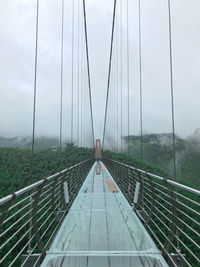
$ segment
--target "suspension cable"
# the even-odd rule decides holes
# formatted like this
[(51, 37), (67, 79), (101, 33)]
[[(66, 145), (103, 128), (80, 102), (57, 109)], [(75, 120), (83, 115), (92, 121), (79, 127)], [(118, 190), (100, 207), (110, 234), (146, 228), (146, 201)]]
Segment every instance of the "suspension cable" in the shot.
[(128, 132), (128, 155), (130, 152), (130, 142), (129, 138), (130, 132), (130, 104), (129, 100), (130, 94), (130, 78), (129, 61), (129, 0), (127, 0), (127, 83), (128, 99), (127, 103), (128, 119), (128, 130), (127, 128)]
[[(86, 94), (86, 86), (87, 88), (86, 82), (87, 70), (86, 63), (85, 61), (84, 68), (84, 147), (86, 147), (86, 121), (87, 115), (86, 117), (87, 113), (87, 109)], [(86, 53), (85, 51), (84, 56), (86, 59)]]
[(89, 56), (88, 43), (87, 26), (86, 9), (85, 4), (85, 0), (83, 0), (83, 4), (84, 20), (85, 36), (86, 52), (87, 65), (88, 83), (89, 90), (90, 106), (91, 121), (92, 131), (93, 147), (94, 148), (95, 148), (94, 131), (93, 114), (92, 102), (91, 87), (90, 71)]
[[(84, 111), (84, 46), (83, 37), (84, 27), (83, 20), (80, 21), (82, 21), (81, 26), (81, 147), (83, 147), (83, 129), (84, 125), (83, 123)], [(82, 16), (81, 17), (82, 19)]]
[(108, 75), (107, 86), (106, 103), (105, 112), (104, 125), (103, 134), (102, 151), (104, 147), (105, 136), (105, 132), (107, 117), (108, 101), (110, 85), (111, 68), (112, 62), (113, 43), (114, 37), (115, 22), (116, 6), (116, 0), (114, 0), (113, 17), (112, 25), (111, 42), (110, 51), (109, 66)]
[[(171, 108), (172, 122), (173, 140), (173, 156), (174, 174), (174, 180), (177, 181), (176, 161), (176, 152), (175, 133), (175, 121), (174, 102), (174, 90), (173, 71), (173, 61), (172, 42), (172, 31), (171, 12), (171, 2), (172, 1), (168, 0), (168, 13), (169, 31), (169, 48), (170, 66), (170, 75), (171, 93)], [(180, 250), (179, 233), (179, 231), (176, 227), (176, 237), (177, 235), (176, 241), (176, 245), (178, 250)], [(178, 202), (178, 199), (177, 200)]]
[(77, 79), (78, 77), (77, 82), (78, 82), (77, 87), (77, 147), (79, 144), (79, 104), (80, 100), (79, 102), (80, 96), (79, 97), (80, 87), (80, 79), (79, 81), (80, 75), (80, 43), (79, 45), (80, 39), (80, 0), (78, 0), (78, 44), (77, 51), (78, 53), (77, 66), (78, 64), (77, 69)]
[[(115, 102), (116, 98), (116, 71), (115, 73), (116, 64), (115, 49), (115, 45), (114, 46), (114, 50), (113, 55), (114, 53), (113, 62), (113, 151), (115, 151), (116, 143), (116, 100)], [(114, 45), (115, 43), (116, 45), (115, 38), (115, 34), (114, 36)]]
[[(112, 94), (111, 105), (112, 103), (111, 112), (113, 117), (112, 120), (112, 128), (113, 132), (112, 135), (113, 133), (112, 144), (112, 151), (114, 151), (115, 143), (115, 137), (114, 139), (115, 135), (115, 57), (113, 57), (113, 61), (112, 76)], [(113, 53), (114, 55), (114, 52)]]
[(73, 111), (74, 107), (73, 109), (74, 93), (74, 0), (72, 2), (72, 52), (71, 50), (72, 55), (72, 59), (71, 66), (72, 70), (71, 77), (71, 144), (73, 144)]
[[(36, 16), (35, 35), (35, 53), (34, 72), (34, 84), (33, 103), (33, 112), (32, 131), (32, 139), (31, 164), (31, 174), (33, 177), (34, 171), (34, 161), (35, 143), (35, 131), (36, 113), (36, 103), (37, 85), (37, 76), (38, 58), (38, 40), (39, 22), (39, 0), (37, 0), (36, 7)], [(28, 245), (28, 253), (31, 249), (31, 242), (29, 242)], [(29, 235), (29, 240), (31, 240), (32, 233), (30, 230)], [(31, 221), (29, 224), (30, 228), (31, 226)], [(30, 208), (31, 210), (31, 205)]]
[(172, 35), (171, 18), (171, 4), (170, 0), (168, 0), (168, 9), (169, 33), (169, 46), (170, 68), (170, 77), (171, 95), (171, 106), (172, 122), (173, 146), (173, 157), (174, 177), (175, 181), (177, 180), (176, 177), (176, 155), (175, 138), (175, 120), (174, 103), (174, 90), (173, 73), (173, 63), (172, 46)]
[(38, 57), (38, 37), (39, 19), (39, 0), (37, 0), (36, 15), (36, 24), (35, 41), (35, 51), (34, 76), (34, 92), (33, 109), (33, 117), (32, 134), (32, 154), (31, 165), (32, 173), (33, 175), (34, 165), (34, 161), (35, 143), (35, 130), (36, 112), (36, 103), (37, 85), (37, 75)]
[(122, 33), (123, 29), (122, 28), (122, 0), (120, 0), (120, 70), (121, 74), (120, 72), (121, 80), (121, 95), (120, 99), (121, 103), (121, 124), (120, 122), (121, 130), (121, 140), (120, 138), (121, 142), (121, 154), (123, 150), (122, 137), (123, 139), (123, 124), (122, 126), (123, 118), (123, 54), (122, 56), (123, 51), (122, 42), (123, 44), (122, 39), (123, 38)]
[(61, 67), (60, 80), (61, 78), (60, 85), (60, 166), (61, 164), (61, 160), (62, 144), (62, 125), (63, 101), (63, 60), (64, 44), (64, 0), (62, 0), (62, 13), (61, 30)]
[(142, 46), (141, 33), (141, 4), (140, 0), (139, 1), (139, 34), (139, 80), (140, 98), (140, 128), (141, 134), (140, 132), (141, 146), (141, 161), (143, 164), (143, 101), (142, 78), (142, 49), (141, 44)]
[[(118, 65), (119, 67), (118, 61), (119, 63), (118, 56), (118, 22), (116, 19), (115, 33), (116, 31), (116, 46), (115, 44), (116, 48), (116, 118), (117, 116), (116, 120), (117, 136), (117, 147), (116, 151), (119, 152), (119, 108), (118, 110), (119, 103), (119, 99), (118, 88), (119, 90), (118, 81), (119, 80), (118, 77), (119, 77), (118, 72), (119, 74), (118, 69)], [(117, 10), (117, 14), (119, 11), (119, 5), (116, 7), (118, 7)]]

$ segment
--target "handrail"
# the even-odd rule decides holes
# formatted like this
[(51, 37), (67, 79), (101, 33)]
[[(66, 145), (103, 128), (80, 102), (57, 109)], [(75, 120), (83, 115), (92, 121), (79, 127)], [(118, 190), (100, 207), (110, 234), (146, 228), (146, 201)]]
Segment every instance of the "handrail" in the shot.
[(185, 190), (189, 192), (193, 193), (198, 196), (200, 196), (200, 190), (195, 189), (191, 187), (181, 184), (170, 179), (167, 179), (162, 177), (145, 171), (138, 168), (136, 168), (132, 166), (128, 165), (124, 163), (119, 162), (111, 159), (108, 159), (111, 161), (117, 163), (119, 163), (124, 166), (130, 169), (138, 171), (143, 174), (151, 176), (153, 178), (157, 179), (161, 181), (165, 181), (171, 185), (175, 185), (174, 186)]
[[(35, 262), (30, 266), (38, 266), (45, 255), (52, 238), (54, 238), (57, 230), (68, 211), (94, 162), (94, 159), (88, 159), (41, 180), (5, 197), (0, 199), (0, 266), (28, 266), (29, 259), (32, 257), (31, 262)], [(35, 258), (34, 254), (39, 256)], [(48, 235), (44, 234), (48, 232)]]
[(47, 180), (48, 181), (52, 180), (52, 179), (64, 174), (74, 168), (88, 161), (89, 160), (84, 160), (86, 161), (81, 162), (63, 170), (46, 178), (42, 179), (37, 182), (36, 182), (17, 191), (7, 196), (0, 199), (0, 205), (4, 204), (12, 199), (14, 195), (16, 197), (21, 195), (32, 190), (38, 186), (42, 184)]
[(156, 242), (170, 266), (189, 266), (191, 267), (200, 266), (200, 191), (182, 184), (128, 165), (112, 159), (105, 158), (102, 160), (129, 202), (133, 207), (137, 215), (142, 221)]

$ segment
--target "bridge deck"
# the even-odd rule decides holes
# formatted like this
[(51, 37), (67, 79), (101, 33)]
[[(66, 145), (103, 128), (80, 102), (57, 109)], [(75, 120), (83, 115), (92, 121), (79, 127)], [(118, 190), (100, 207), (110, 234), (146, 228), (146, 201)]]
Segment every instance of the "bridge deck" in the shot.
[(113, 179), (105, 167), (100, 163), (95, 163), (84, 183), (80, 191), (63, 223), (42, 264), (42, 267), (53, 266), (86, 267), (100, 267), (135, 266), (162, 267), (167, 265), (153, 241), (136, 215), (120, 190), (114, 182)]

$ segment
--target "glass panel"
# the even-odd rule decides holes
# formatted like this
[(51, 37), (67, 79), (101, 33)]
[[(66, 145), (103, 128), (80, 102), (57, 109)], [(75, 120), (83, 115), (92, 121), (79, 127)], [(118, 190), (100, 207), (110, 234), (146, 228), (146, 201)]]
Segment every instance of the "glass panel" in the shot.
[[(100, 175), (96, 170), (96, 163), (95, 163), (84, 183), (80, 191), (62, 225), (42, 265), (43, 266), (96, 266), (122, 267), (125, 266), (167, 266), (158, 249), (142, 224), (122, 193), (118, 187), (118, 192), (109, 192), (107, 183), (104, 181), (107, 179), (113, 179), (106, 168), (101, 168)], [(81, 265), (77, 265), (80, 261)]]
[(149, 256), (88, 256), (59, 256), (55, 257), (52, 257), (48, 262), (47, 267), (57, 266), (74, 267), (126, 267), (130, 267), (134, 266), (139, 267), (139, 266), (146, 267), (160, 267), (165, 266), (162, 261), (155, 256), (154, 258), (153, 258)]

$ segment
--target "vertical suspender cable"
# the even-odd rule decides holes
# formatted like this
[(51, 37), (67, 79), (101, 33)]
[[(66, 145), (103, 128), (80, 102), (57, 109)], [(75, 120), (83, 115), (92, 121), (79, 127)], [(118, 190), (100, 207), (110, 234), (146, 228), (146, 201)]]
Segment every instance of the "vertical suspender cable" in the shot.
[(85, 56), (85, 50), (84, 33), (84, 23), (83, 8), (81, 9), (82, 11), (82, 60), (83, 76), (83, 131), (82, 129), (83, 133), (82, 140), (83, 147), (85, 147), (85, 75), (86, 77), (85, 71), (86, 73), (85, 68), (86, 63)]
[[(118, 107), (119, 105), (118, 88), (119, 88), (118, 84), (119, 78), (118, 80), (119, 75), (117, 74), (119, 74), (118, 69), (119, 64), (118, 63), (118, 24), (116, 19), (115, 33), (116, 35), (116, 121), (117, 137), (117, 146), (116, 151), (119, 152), (119, 111)], [(119, 6), (118, 4), (118, 8), (117, 12), (119, 10)]]
[(113, 56), (113, 61), (112, 76), (112, 93), (111, 106), (111, 110), (112, 118), (111, 116), (112, 128), (113, 132), (112, 137), (113, 144), (112, 149), (113, 152), (114, 146), (114, 95), (115, 83), (114, 78), (115, 80), (114, 72), (115, 64), (115, 60)]
[(171, 18), (171, 4), (170, 0), (168, 0), (168, 8), (169, 32), (169, 48), (170, 54), (169, 52), (170, 60), (170, 77), (171, 95), (171, 107), (172, 121), (172, 125), (173, 143), (173, 156), (174, 178), (176, 182), (176, 156), (175, 139), (175, 122), (174, 105), (174, 91), (173, 74), (173, 63), (172, 46), (172, 35)]
[(105, 137), (105, 133), (107, 117), (108, 101), (110, 85), (111, 68), (112, 64), (112, 60), (113, 44), (114, 36), (115, 22), (116, 6), (116, 0), (114, 0), (113, 17), (112, 25), (111, 42), (110, 50), (109, 67), (108, 74), (107, 87), (106, 104), (105, 110), (104, 125), (103, 134), (102, 151), (104, 147)]
[(123, 133), (123, 127), (122, 123), (123, 119), (123, 91), (122, 93), (123, 89), (123, 59), (122, 52), (123, 54), (122, 43), (122, 29), (123, 31), (122, 26), (122, 0), (120, 0), (120, 64), (121, 70), (120, 68), (121, 74), (121, 95), (120, 99), (121, 103), (121, 124), (120, 122), (121, 130), (120, 134), (121, 136), (121, 154), (123, 149), (122, 150), (123, 144), (122, 146), (123, 135), (122, 137)]
[(130, 99), (129, 101), (130, 95), (130, 79), (129, 75), (130, 77), (129, 68), (129, 0), (127, 0), (127, 83), (128, 97), (127, 97), (128, 99), (127, 104), (128, 120), (128, 130), (127, 128), (128, 132), (128, 153), (129, 155), (130, 145), (130, 137), (129, 139), (130, 131)]
[(39, 0), (37, 0), (36, 17), (36, 25), (35, 42), (35, 61), (34, 78), (34, 93), (33, 110), (33, 118), (32, 135), (32, 160), (31, 164), (32, 168), (32, 173), (33, 175), (34, 165), (34, 159), (35, 141), (35, 129), (36, 111), (36, 102), (37, 84), (37, 75), (38, 57), (38, 35), (39, 17)]
[[(86, 83), (86, 78), (87, 72), (86, 67), (86, 63), (85, 61), (84, 68), (84, 147), (86, 147), (86, 119), (87, 115), (86, 117), (87, 112), (87, 108), (86, 95), (86, 86), (87, 88)], [(84, 56), (86, 57), (86, 55), (84, 52)]]
[(73, 118), (74, 120), (73, 116), (73, 112), (74, 106), (73, 108), (74, 94), (74, 0), (72, 0), (72, 52), (71, 50), (72, 54), (72, 60), (71, 65), (72, 71), (71, 76), (72, 74), (71, 79), (71, 87), (72, 85), (71, 92), (71, 144), (73, 144)]
[[(36, 19), (35, 38), (35, 53), (34, 72), (34, 86), (33, 105), (33, 112), (32, 137), (32, 150), (31, 163), (31, 167), (32, 177), (34, 173), (34, 161), (35, 143), (35, 130), (36, 112), (36, 102), (37, 84), (37, 75), (38, 57), (38, 36), (39, 18), (39, 0), (37, 0), (36, 9)], [(31, 249), (31, 242), (29, 242), (28, 245), (28, 254)], [(32, 232), (33, 231), (29, 231), (29, 240), (31, 240)], [(32, 226), (32, 220), (30, 220), (29, 224), (30, 230)], [(30, 206), (30, 219), (31, 217), (31, 204)], [(32, 201), (31, 199), (30, 197), (30, 201)]]
[(77, 88), (77, 147), (79, 144), (79, 103), (80, 95), (79, 97), (80, 87), (80, 82), (79, 78), (80, 74), (80, 57), (79, 59), (80, 53), (80, 44), (79, 46), (80, 38), (80, 0), (78, 0), (78, 45), (77, 49), (78, 55), (77, 74), (78, 78), (77, 83), (78, 81)]
[(141, 37), (141, 0), (139, 0), (139, 81), (140, 99), (140, 130), (141, 148), (141, 152), (140, 158), (141, 156), (141, 160), (143, 163), (143, 100), (142, 83), (142, 49), (141, 44), (142, 46)]
[(64, 39), (64, 0), (62, 0), (62, 13), (61, 30), (61, 71), (60, 76), (61, 74), (60, 89), (60, 168), (61, 166), (61, 160), (62, 144), (62, 124), (63, 102), (63, 55)]
[(113, 57), (113, 63), (112, 74), (113, 72), (112, 76), (113, 80), (112, 78), (113, 82), (113, 88), (112, 92), (113, 91), (112, 103), (113, 107), (112, 105), (112, 109), (113, 113), (112, 111), (113, 116), (112, 120), (113, 124), (113, 149), (112, 149), (114, 152), (115, 142), (115, 137), (114, 139), (115, 135), (115, 57)]
[[(83, 124), (84, 108), (84, 97), (83, 99), (84, 95), (84, 50), (83, 33), (83, 29), (84, 31), (83, 27), (84, 27), (83, 23), (81, 23), (81, 115), (80, 113), (81, 117), (81, 148), (83, 145), (83, 130), (84, 124)], [(81, 17), (82, 19), (82, 16)]]
[(91, 88), (90, 71), (89, 56), (88, 45), (87, 28), (87, 20), (86, 15), (85, 0), (83, 0), (83, 4), (84, 20), (85, 36), (86, 52), (87, 65), (88, 79), (89, 92), (90, 102), (90, 112), (91, 118), (92, 134), (93, 144), (93, 148), (95, 148), (94, 133), (94, 127), (93, 118), (92, 101)]
[[(171, 13), (171, 0), (168, 0), (168, 13), (169, 31), (169, 49), (170, 71), (170, 76), (171, 94), (171, 107), (172, 121), (172, 125), (173, 143), (173, 156), (174, 174), (174, 178), (175, 182), (177, 180), (176, 165), (176, 156), (175, 131), (175, 121), (174, 102), (174, 91), (173, 72), (173, 61), (172, 42), (172, 32)], [(179, 231), (177, 227), (176, 228), (176, 237), (177, 235), (176, 242), (177, 250), (180, 250), (179, 235)], [(175, 224), (176, 226), (176, 223)]]

